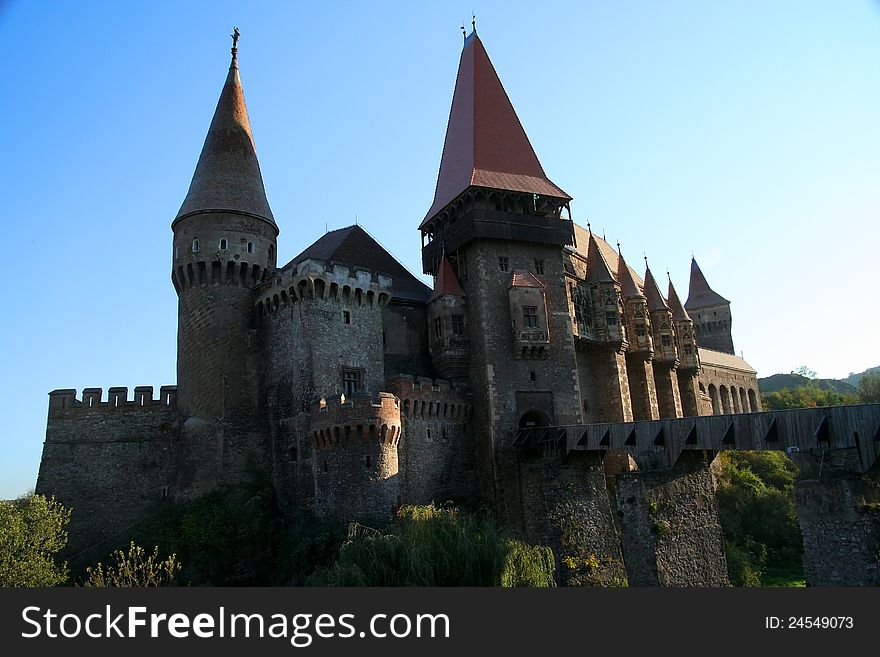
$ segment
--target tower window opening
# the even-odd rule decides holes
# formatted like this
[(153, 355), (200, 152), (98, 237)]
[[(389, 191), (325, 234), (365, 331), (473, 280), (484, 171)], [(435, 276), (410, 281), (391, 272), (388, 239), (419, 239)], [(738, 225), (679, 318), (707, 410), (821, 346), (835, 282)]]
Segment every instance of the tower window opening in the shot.
[(687, 344), (688, 345), (684, 345), (684, 354), (687, 355), (691, 355), (692, 353), (692, 349), (691, 345)]
[(343, 322), (346, 324), (351, 324), (351, 312), (346, 310), (342, 312), (343, 318)]
[(250, 254), (254, 253), (254, 243), (252, 242), (248, 242), (247, 245), (247, 252)]
[(442, 330), (442, 319), (438, 317), (434, 319), (434, 335), (435, 339), (441, 338), (443, 333)]
[(617, 326), (618, 321), (617, 320), (617, 313), (613, 312), (606, 312), (606, 322), (607, 326)]
[(663, 347), (669, 347), (671, 344), (671, 340), (669, 335), (662, 335), (661, 338), (661, 342)]
[(176, 246), (175, 249), (175, 259), (179, 257), (179, 246)]
[(545, 273), (544, 260), (537, 260), (537, 258), (534, 262), (535, 269), (535, 273), (543, 275)]
[(536, 371), (533, 370), (529, 372), (529, 381), (534, 382), (537, 380)]
[(464, 333), (464, 316), (460, 314), (453, 314), (451, 320), (452, 318), (452, 332), (454, 336), (462, 336)]
[(509, 272), (509, 258), (503, 256), (498, 258), (498, 265), (501, 272)]
[(371, 466), (371, 460), (370, 455), (365, 455), (365, 462), (364, 460), (365, 469), (369, 469)]
[(343, 370), (342, 375), (342, 381), (343, 393), (348, 397), (354, 395), (357, 391), (359, 387), (359, 372), (355, 370)]
[(192, 252), (195, 253), (199, 251), (199, 241), (197, 238), (192, 240)]
[(645, 337), (646, 333), (645, 327), (641, 324), (637, 324), (635, 330), (637, 336), (640, 337)]
[(220, 250), (227, 250), (228, 246), (228, 243), (226, 238), (224, 238), (220, 240), (220, 242), (219, 246)]
[(537, 306), (523, 306), (523, 326), (526, 328), (537, 328), (538, 326)]

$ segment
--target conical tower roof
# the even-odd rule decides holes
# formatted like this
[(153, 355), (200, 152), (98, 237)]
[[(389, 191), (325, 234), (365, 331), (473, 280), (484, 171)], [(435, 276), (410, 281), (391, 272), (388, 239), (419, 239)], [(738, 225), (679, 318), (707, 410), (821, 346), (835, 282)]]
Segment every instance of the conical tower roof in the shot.
[(671, 279), (669, 279), (668, 294), (669, 306), (673, 313), (673, 317), (677, 320), (691, 320), (685, 308), (682, 304), (678, 296)]
[(529, 193), (569, 200), (572, 198), (548, 179), (535, 153), (480, 39), (474, 30), (466, 40), (461, 56), (433, 203), (420, 227), (424, 225), (470, 186)]
[(731, 303), (711, 289), (695, 258), (692, 258), (689, 288), (689, 295), (684, 307), (690, 309), (694, 309)]
[(646, 297), (649, 310), (668, 310), (669, 307), (664, 300), (657, 284), (649, 267), (647, 267), (645, 276), (644, 291)]
[(626, 263), (621, 252), (618, 255), (618, 277), (621, 287), (621, 292), (624, 297), (630, 297), (643, 296), (632, 272)]
[(587, 256), (586, 281), (593, 283), (613, 281), (616, 280), (608, 264), (599, 247), (595, 237), (590, 232)]
[(232, 61), (186, 197), (173, 223), (188, 215), (215, 212), (227, 212), (253, 216), (268, 222), (277, 228), (266, 196), (247, 111), (237, 63), (237, 48), (233, 47)]
[(430, 301), (442, 296), (454, 296), (463, 297), (465, 294), (456, 277), (450, 262), (445, 256), (442, 260), (434, 285), (434, 290), (430, 298)]

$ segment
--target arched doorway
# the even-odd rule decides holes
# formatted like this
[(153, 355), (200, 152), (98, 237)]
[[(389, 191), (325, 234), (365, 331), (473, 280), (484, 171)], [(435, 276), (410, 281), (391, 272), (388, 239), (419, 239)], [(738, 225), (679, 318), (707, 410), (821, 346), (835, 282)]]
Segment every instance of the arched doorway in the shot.
[(519, 422), (519, 428), (530, 428), (550, 426), (552, 423), (549, 416), (544, 412), (537, 409), (524, 413)]

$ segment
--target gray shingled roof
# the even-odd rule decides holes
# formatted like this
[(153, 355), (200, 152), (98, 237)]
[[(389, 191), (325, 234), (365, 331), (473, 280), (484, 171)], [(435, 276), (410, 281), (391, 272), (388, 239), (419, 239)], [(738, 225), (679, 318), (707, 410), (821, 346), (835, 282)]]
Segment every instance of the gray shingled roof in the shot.
[(233, 59), (209, 129), (186, 197), (176, 217), (175, 222), (187, 215), (203, 212), (215, 212), (222, 211), (252, 215), (276, 225), (266, 196), (248, 116), (236, 60)]
[(337, 262), (344, 265), (361, 267), (368, 270), (384, 273), (392, 277), (392, 298), (425, 302), (431, 297), (431, 289), (412, 274), (360, 226), (355, 225), (328, 232), (316, 241), (285, 265), (285, 269), (307, 259), (314, 259), (329, 262)]

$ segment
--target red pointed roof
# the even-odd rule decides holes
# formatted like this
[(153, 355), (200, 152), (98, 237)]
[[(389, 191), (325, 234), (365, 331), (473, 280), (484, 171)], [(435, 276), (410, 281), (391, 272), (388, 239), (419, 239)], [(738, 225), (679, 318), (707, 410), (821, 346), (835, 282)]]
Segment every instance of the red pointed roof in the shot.
[(644, 286), (644, 291), (649, 310), (668, 310), (669, 308), (664, 300), (657, 284), (649, 267), (646, 270)]
[(692, 258), (689, 288), (689, 295), (684, 307), (690, 309), (694, 309), (731, 303), (711, 289), (695, 258)]
[(596, 238), (590, 233), (587, 253), (586, 280), (592, 283), (614, 281), (616, 280), (607, 262), (598, 245)]
[(621, 287), (621, 292), (624, 297), (630, 297), (643, 296), (632, 272), (626, 263), (621, 252), (618, 255), (618, 267), (617, 272)]
[(185, 216), (205, 212), (230, 212), (255, 216), (275, 226), (275, 221), (266, 196), (247, 111), (236, 58), (233, 53), (231, 64), (186, 197), (172, 225)]
[(454, 296), (463, 297), (465, 294), (458, 281), (451, 265), (447, 258), (443, 258), (434, 283), (434, 290), (429, 300), (432, 301), (442, 296)]
[(570, 200), (567, 194), (548, 179), (536, 155), (479, 37), (473, 32), (466, 40), (461, 56), (433, 203), (420, 228), (469, 187), (474, 186), (536, 194)]
[(668, 292), (669, 305), (673, 313), (674, 318), (677, 320), (691, 320), (685, 308), (682, 304), (670, 278)]
[(527, 287), (544, 288), (546, 287), (543, 282), (530, 272), (526, 270), (513, 270), (511, 277), (511, 282), (510, 287)]

